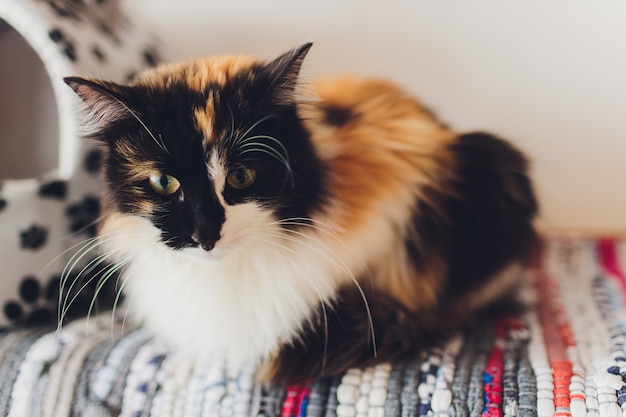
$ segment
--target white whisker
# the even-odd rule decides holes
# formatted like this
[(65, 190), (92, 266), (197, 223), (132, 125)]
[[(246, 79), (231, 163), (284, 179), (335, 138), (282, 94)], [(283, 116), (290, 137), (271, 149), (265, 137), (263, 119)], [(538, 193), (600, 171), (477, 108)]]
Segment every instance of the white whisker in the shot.
[(109, 280), (112, 277), (121, 269), (129, 263), (132, 259), (132, 256), (122, 261), (117, 262), (114, 264), (107, 265), (100, 273), (104, 272), (98, 283), (97, 287), (94, 292), (87, 313), (87, 324), (90, 317), (93, 309), (97, 301), (97, 297)]
[(243, 133), (240, 137), (236, 138), (233, 145), (236, 146), (243, 140), (245, 140), (247, 136), (252, 130), (265, 121), (279, 117), (276, 115), (269, 115), (262, 118), (255, 123)]
[[(63, 297), (66, 283), (72, 272), (80, 261), (89, 253), (104, 243), (103, 239), (95, 239), (90, 241), (75, 253), (66, 264), (61, 274), (59, 290), (59, 294), (58, 317), (61, 318), (62, 307), (68, 299), (63, 300)], [(75, 280), (70, 287), (70, 292), (73, 287)]]
[[(306, 277), (307, 281), (316, 293), (320, 302), (323, 314), (324, 328), (324, 347), (322, 365), (322, 375), (326, 366), (328, 346), (328, 318), (326, 304), (319, 289), (315, 283), (315, 282), (308, 279), (308, 274), (301, 265), (295, 263), (294, 266), (302, 272), (301, 276)], [(261, 239), (258, 235), (253, 238), (259, 242), (272, 245), (277, 246), (281, 249), (286, 250), (294, 254), (297, 254), (297, 252), (278, 243), (270, 239)], [(278, 256), (279, 256), (286, 260), (290, 259), (285, 255), (276, 250), (266, 247), (266, 249)]]
[(273, 142), (279, 146), (282, 152), (282, 154), (287, 161), (289, 160), (289, 156), (287, 150), (283, 144), (276, 138), (268, 135), (256, 135), (245, 139), (241, 141), (238, 147), (240, 149), (250, 145), (251, 144), (259, 144), (259, 142), (252, 142), (253, 140), (260, 139), (264, 139), (269, 140)]
[(101, 237), (94, 239), (90, 239), (87, 244), (77, 251), (67, 263), (61, 274), (59, 293), (59, 308), (58, 313), (60, 318), (61, 312), (61, 306), (65, 304), (73, 287), (84, 272), (89, 271), (91, 267), (99, 265), (104, 259), (106, 257), (117, 251), (111, 251), (96, 257), (89, 262), (87, 264), (77, 275), (67, 291), (67, 296), (64, 301), (62, 298), (67, 281), (80, 262), (91, 252), (95, 250), (102, 245), (112, 240), (112, 238), (103, 239)]
[(125, 326), (126, 324), (128, 315), (130, 310), (130, 306), (133, 298), (132, 299), (132, 295), (131, 295), (126, 303), (126, 310), (123, 317), (120, 333), (120, 337), (123, 337), (124, 335)]
[[(92, 259), (74, 276), (70, 285), (66, 288), (69, 279), (72, 275), (78, 264), (90, 254), (98, 249), (103, 245), (117, 238), (109, 236), (119, 235), (119, 232), (110, 232), (95, 238), (88, 239), (86, 244), (75, 253), (66, 264), (61, 274), (59, 286), (59, 298), (57, 316), (57, 333), (61, 330), (63, 323), (72, 304), (77, 298), (91, 283), (97, 277), (104, 275), (98, 282), (96, 292), (93, 297), (90, 306), (87, 319), (88, 319), (97, 296), (108, 279), (107, 272), (116, 267), (116, 264), (107, 264), (99, 271), (94, 274), (72, 295), (72, 291), (81, 278), (84, 274), (93, 270), (115, 254), (124, 250), (128, 247), (133, 246), (132, 241), (126, 244), (113, 250), (100, 254)], [(73, 245), (74, 248), (79, 245)]]
[(39, 271), (38, 275), (41, 275), (57, 261), (65, 255), (71, 252), (78, 247), (81, 246), (87, 245), (92, 242), (98, 239), (97, 237), (93, 237), (84, 240), (73, 245), (59, 254), (53, 258)]
[[(279, 220), (271, 223), (271, 224), (284, 225), (288, 226), (291, 225), (300, 226), (310, 228), (332, 237), (356, 259), (367, 274), (370, 283), (373, 283), (373, 276), (368, 264), (361, 255), (353, 248), (344, 241), (341, 237), (333, 228), (322, 221), (306, 217), (293, 217)], [(284, 229), (285, 230), (293, 230), (291, 229)], [(308, 237), (310, 236), (304, 235), (302, 235)]]
[(290, 242), (302, 245), (314, 251), (335, 265), (347, 275), (358, 290), (363, 301), (368, 319), (370, 330), (372, 334), (372, 345), (375, 358), (377, 355), (377, 350), (375, 338), (375, 331), (370, 306), (364, 291), (355, 276), (342, 259), (337, 256), (337, 255), (319, 240), (312, 238), (319, 243), (333, 255), (334, 259), (332, 257), (313, 245), (308, 244), (300, 240), (286, 236), (284, 234), (275, 232), (273, 233), (264, 231), (263, 234), (269, 237), (272, 237), (284, 239)]
[(257, 152), (266, 154), (276, 159), (284, 165), (286, 169), (286, 173), (290, 180), (292, 189), (294, 187), (295, 183), (292, 170), (288, 160), (284, 157), (275, 149), (270, 146), (266, 144), (260, 143), (254, 143), (244, 144), (242, 147), (254, 146), (249, 149), (240, 150), (238, 154), (243, 155), (248, 153)]
[(152, 133), (148, 127), (139, 116), (122, 101), (115, 96), (109, 95), (130, 113), (141, 125), (154, 141), (162, 150), (169, 154), (170, 153), (164, 143), (162, 138), (159, 133), (159, 139)]
[[(115, 340), (114, 337), (114, 328), (113, 324), (115, 320), (115, 313), (125, 286), (128, 281), (130, 277), (125, 277), (127, 278), (122, 278), (121, 283), (116, 293), (116, 295), (113, 306), (111, 314), (111, 340)], [(124, 322), (125, 324), (125, 320), (126, 316), (125, 314)], [(128, 313), (128, 309), (127, 307), (127, 311)]]

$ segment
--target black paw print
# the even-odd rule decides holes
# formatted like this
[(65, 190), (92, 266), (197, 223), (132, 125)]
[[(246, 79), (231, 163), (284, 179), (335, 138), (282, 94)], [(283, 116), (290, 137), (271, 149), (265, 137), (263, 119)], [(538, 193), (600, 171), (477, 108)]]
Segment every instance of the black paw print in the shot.
[(20, 231), (20, 235), (21, 247), (25, 249), (29, 249), (34, 250), (40, 249), (46, 242), (48, 234), (48, 230), (35, 224), (33, 224), (30, 228), (22, 231)]
[(102, 63), (106, 63), (107, 59), (106, 55), (104, 53), (100, 47), (96, 45), (94, 45), (91, 49), (92, 54), (98, 61)]
[(144, 63), (149, 67), (153, 67), (157, 65), (161, 62), (161, 59), (159, 54), (156, 48), (152, 46), (150, 46), (144, 50), (142, 55), (143, 57)]
[(79, 20), (80, 16), (85, 13), (86, 5), (83, 0), (44, 0), (57, 15), (58, 16), (63, 18), (67, 18), (75, 20)]
[(100, 172), (100, 169), (102, 165), (103, 159), (103, 155), (101, 149), (93, 149), (86, 155), (84, 163), (85, 169), (89, 174), (96, 175)]
[[(18, 289), (18, 299), (10, 300), (5, 303), (3, 310), (5, 318), (13, 324), (38, 325), (56, 324), (58, 319), (59, 301), (61, 304), (63, 317), (65, 321), (87, 316), (91, 307), (91, 314), (109, 310), (113, 307), (117, 293), (116, 284), (118, 277), (117, 273), (108, 275), (108, 271), (112, 271), (110, 264), (89, 270), (72, 273), (64, 278), (63, 297), (59, 297), (60, 292), (61, 276), (57, 275), (51, 277), (44, 286), (34, 276), (26, 276), (22, 281)], [(124, 298), (120, 296), (118, 303)], [(105, 276), (107, 281), (102, 282)]]
[(71, 218), (70, 231), (72, 233), (83, 231), (94, 237), (96, 233), (96, 225), (95, 223), (99, 215), (99, 198), (91, 196), (86, 196), (83, 200), (68, 207), (65, 214)]
[(60, 29), (52, 29), (48, 34), (50, 39), (59, 47), (66, 56), (69, 59), (74, 63), (77, 59), (76, 48), (73, 42), (66, 37)]
[[(7, 205), (7, 201), (3, 198), (0, 195), (0, 211), (2, 211)], [(0, 191), (2, 191), (3, 185), (2, 181), (1, 183), (0, 181)]]
[(62, 200), (66, 198), (67, 192), (67, 183), (64, 181), (55, 181), (43, 184), (39, 187), (39, 195), (43, 197), (47, 197), (54, 198)]
[(20, 284), (18, 294), (20, 300), (10, 300), (6, 302), (3, 309), (4, 315), (7, 320), (15, 324), (38, 325), (45, 325), (54, 323), (56, 318), (56, 308), (58, 296), (58, 280), (54, 283), (52, 279), (44, 289), (35, 277), (26, 276)]

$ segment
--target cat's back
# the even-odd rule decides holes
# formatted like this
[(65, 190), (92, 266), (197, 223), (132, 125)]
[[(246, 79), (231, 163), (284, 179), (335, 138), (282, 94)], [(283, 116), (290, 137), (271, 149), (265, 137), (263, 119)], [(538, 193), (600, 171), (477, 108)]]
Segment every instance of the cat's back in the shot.
[[(301, 107), (302, 114), (318, 154), (324, 162), (328, 173), (327, 185), (331, 196), (341, 196), (343, 206), (350, 215), (337, 221), (343, 230), (354, 230), (357, 225), (366, 223), (373, 217), (390, 214), (395, 210), (394, 216), (400, 223), (408, 220), (408, 209), (420, 195), (424, 185), (428, 183), (440, 184), (439, 176), (445, 176), (454, 162), (449, 147), (456, 135), (437, 120), (433, 114), (399, 86), (389, 81), (380, 79), (344, 76), (339, 78), (319, 80), (315, 85), (316, 99)], [(389, 213), (384, 208), (387, 204), (389, 208)]]
[(347, 140), (354, 139), (356, 135), (363, 135), (358, 139), (374, 141), (376, 136), (364, 136), (367, 134), (385, 131), (387, 139), (380, 144), (389, 144), (395, 140), (407, 140), (401, 136), (410, 133), (413, 138), (411, 144), (419, 137), (445, 140), (451, 137), (449, 130), (438, 120), (434, 114), (399, 85), (385, 79), (349, 76), (334, 78), (319, 79), (315, 84), (315, 92), (319, 101), (315, 101), (316, 122), (329, 127), (341, 129), (336, 138)]
[[(384, 254), (369, 267), (384, 276), (383, 288), (408, 305), (436, 305), (441, 298), (470, 296), (475, 307), (495, 298), (511, 285), (511, 280), (495, 278), (510, 265), (526, 261), (534, 241), (533, 218), (538, 210), (527, 174), (527, 161), (523, 154), (507, 141), (484, 133), (461, 134), (450, 129), (431, 112), (398, 85), (385, 80), (344, 77), (318, 82), (316, 86), (319, 99), (309, 120), (309, 129), (329, 172), (328, 185), (332, 195), (341, 199), (346, 214), (341, 224), (349, 232), (375, 223), (376, 219), (387, 219), (396, 234), (386, 240), (393, 251)], [(385, 235), (381, 233), (371, 238), (385, 241)]]

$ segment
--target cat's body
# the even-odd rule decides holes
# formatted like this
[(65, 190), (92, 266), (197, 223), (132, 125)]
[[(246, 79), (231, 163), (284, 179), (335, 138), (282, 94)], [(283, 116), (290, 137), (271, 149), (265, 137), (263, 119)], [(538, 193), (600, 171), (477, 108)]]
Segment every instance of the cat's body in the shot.
[(505, 142), (483, 133), (458, 135), (441, 124), (427, 111), (390, 82), (346, 78), (318, 83), (315, 93), (303, 100), (296, 81), (308, 44), (267, 63), (247, 57), (223, 57), (164, 67), (143, 74), (128, 87), (74, 78), (67, 81), (89, 105), (94, 132), (108, 147), (104, 174), (107, 184), (100, 238), (113, 261), (126, 264), (123, 286), (132, 313), (165, 341), (197, 359), (225, 359), (232, 366), (263, 360), (265, 377), (296, 381), (414, 352), (452, 331), (476, 321), (484, 310), (508, 297), (518, 282), (520, 267), (529, 255), (535, 238), (531, 222), (537, 210), (523, 155)]

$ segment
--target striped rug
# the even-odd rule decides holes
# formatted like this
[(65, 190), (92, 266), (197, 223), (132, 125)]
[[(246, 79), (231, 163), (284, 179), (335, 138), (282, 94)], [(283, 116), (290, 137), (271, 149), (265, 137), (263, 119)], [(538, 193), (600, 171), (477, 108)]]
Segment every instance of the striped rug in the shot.
[(177, 416), (384, 417), (479, 417), (519, 416), (524, 417), (611, 417), (626, 416), (626, 311), (625, 307), (626, 277), (621, 265), (626, 265), (626, 243), (610, 239), (597, 240), (563, 239), (546, 242), (536, 267), (528, 271), (529, 283), (528, 296), (537, 307), (522, 317), (500, 318), (410, 360), (363, 369), (353, 369), (340, 376), (317, 380), (304, 385), (282, 387), (255, 383), (252, 367), (230, 376), (220, 365), (199, 368), (171, 355), (142, 329), (106, 314), (76, 321), (65, 326), (58, 335), (48, 329), (21, 328), (0, 333), (0, 416), (127, 416)]

